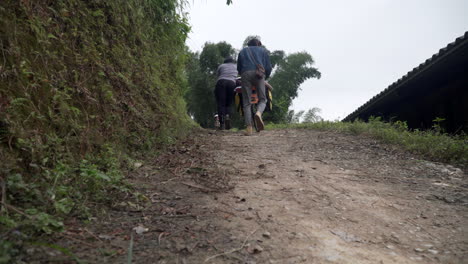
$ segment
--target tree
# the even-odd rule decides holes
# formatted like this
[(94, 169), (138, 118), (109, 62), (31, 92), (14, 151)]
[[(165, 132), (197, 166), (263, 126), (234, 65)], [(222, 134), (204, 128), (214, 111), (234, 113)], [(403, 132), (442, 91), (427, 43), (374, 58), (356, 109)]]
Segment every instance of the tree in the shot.
[[(273, 69), (272, 75), (269, 81), (273, 88), (273, 110), (264, 114), (264, 120), (276, 123), (298, 122), (303, 112), (290, 115), (289, 108), (292, 104), (292, 100), (296, 98), (301, 84), (306, 80), (310, 78), (320, 78), (321, 74), (318, 69), (313, 67), (314, 61), (311, 55), (306, 52), (293, 53), (288, 55), (283, 50), (277, 50), (270, 52), (270, 59)], [(213, 116), (216, 110), (216, 104), (213, 92), (216, 80), (216, 71), (218, 66), (226, 56), (234, 56), (238, 52), (231, 45), (225, 42), (217, 43), (206, 43), (200, 54), (193, 54), (187, 67), (187, 71), (189, 82), (189, 90), (186, 96), (189, 114), (203, 127), (211, 127), (213, 124)], [(237, 113), (233, 113), (233, 120), (235, 124), (242, 124), (242, 120)], [(261, 39), (259, 36), (252, 35), (247, 37), (244, 42), (244, 47), (253, 38)]]
[(283, 123), (288, 121), (288, 111), (293, 99), (297, 97), (300, 86), (304, 81), (310, 78), (320, 78), (321, 74), (317, 68), (312, 67), (314, 61), (311, 55), (306, 52), (300, 52), (291, 54), (286, 56), (283, 51), (274, 51), (276, 62), (276, 68), (272, 76), (269, 81), (274, 88), (273, 93), (274, 97), (273, 104), (274, 104), (272, 112), (265, 116), (265, 120), (274, 122), (275, 123)]
[(318, 115), (320, 114), (322, 110), (321, 109), (317, 107), (312, 107), (314, 108), (310, 109), (305, 113), (303, 123), (313, 123), (323, 121), (323, 118), (320, 116)]
[(277, 50), (270, 53), (270, 59), (272, 67), (275, 68), (275, 66), (279, 64), (283, 59), (284, 61), (284, 59), (286, 55), (284, 51), (280, 50)]
[(220, 42), (215, 44), (207, 42), (204, 47), (199, 57), (200, 69), (205, 73), (209, 75), (216, 75), (216, 71), (218, 66), (223, 63), (224, 58), (230, 56), (235, 57), (236, 52), (231, 45), (225, 42)]
[(214, 90), (216, 82), (216, 72), (217, 68), (223, 61), (225, 57), (230, 56), (235, 57), (236, 50), (229, 44), (225, 42), (220, 42), (218, 43), (205, 43), (205, 44), (201, 53), (189, 53), (189, 59), (186, 70), (189, 84), (189, 89), (185, 96), (187, 103), (189, 115), (203, 127), (212, 127), (214, 123), (214, 119), (213, 117), (216, 112), (216, 102), (214, 96)]
[(296, 113), (295, 112), (294, 110), (289, 110), (287, 115), (286, 122), (292, 124), (299, 123), (300, 121), (300, 119), (304, 113), (304, 110), (302, 110)]
[(247, 47), (248, 42), (253, 39), (256, 39), (261, 41), (261, 37), (257, 35), (249, 35), (248, 38), (247, 36), (245, 40), (244, 40), (242, 48)]

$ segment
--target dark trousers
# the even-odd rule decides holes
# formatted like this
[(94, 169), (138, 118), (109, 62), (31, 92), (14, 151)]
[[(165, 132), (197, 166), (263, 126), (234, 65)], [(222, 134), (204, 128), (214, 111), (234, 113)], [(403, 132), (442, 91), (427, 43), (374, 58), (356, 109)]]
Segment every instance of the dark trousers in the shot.
[(235, 82), (230, 80), (221, 79), (216, 83), (215, 92), (215, 96), (217, 103), (217, 110), (218, 115), (220, 118), (220, 120), (224, 121), (224, 116), (228, 114), (230, 114), (230, 107), (233, 100), (234, 94), (234, 90), (236, 86)]

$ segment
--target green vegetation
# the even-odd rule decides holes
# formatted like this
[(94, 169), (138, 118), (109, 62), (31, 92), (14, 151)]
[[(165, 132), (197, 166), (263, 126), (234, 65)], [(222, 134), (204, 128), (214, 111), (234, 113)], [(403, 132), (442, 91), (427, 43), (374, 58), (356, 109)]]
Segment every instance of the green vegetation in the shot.
[(269, 82), (274, 88), (273, 94), (274, 102), (273, 111), (264, 117), (265, 120), (275, 123), (283, 123), (288, 122), (289, 108), (291, 106), (293, 99), (297, 97), (301, 84), (308, 79), (313, 78), (320, 78), (321, 74), (316, 68), (312, 67), (314, 61), (311, 55), (306, 52), (300, 52), (287, 55), (280, 51), (281, 52), (276, 51), (271, 54), (275, 55), (273, 60), (272, 58), (272, 64), (276, 64), (276, 69)]
[(452, 136), (443, 132), (438, 125), (435, 125), (432, 130), (424, 131), (415, 130), (413, 131), (408, 130), (407, 123), (399, 121), (391, 123), (382, 122), (380, 118), (371, 118), (368, 123), (360, 121), (350, 122), (338, 122), (324, 121), (313, 123), (287, 124), (275, 124), (267, 125), (267, 129), (291, 128), (314, 129), (328, 131), (333, 131), (349, 133), (357, 135), (367, 135), (380, 140), (385, 143), (400, 145), (411, 152), (418, 154), (430, 160), (450, 163), (467, 167), (468, 165), (468, 137), (465, 135)]
[(313, 107), (306, 112), (306, 111), (302, 110), (298, 112), (296, 112), (293, 110), (289, 110), (286, 119), (286, 123), (293, 124), (301, 123), (301, 119), (303, 116), (302, 123), (313, 123), (322, 121), (324, 119), (318, 114), (320, 114), (322, 110), (321, 109), (317, 107)]
[(29, 1), (4, 0), (0, 4), (0, 185), (2, 195), (0, 221), (0, 232), (3, 236), (0, 245), (1, 262), (8, 262), (18, 240), (27, 240), (39, 234), (50, 234), (63, 228), (63, 218), (72, 216), (85, 219), (92, 214), (96, 204), (110, 203), (116, 194), (129, 191), (123, 180), (122, 168), (131, 166), (138, 152), (146, 155), (157, 152), (186, 134), (193, 123), (187, 115), (184, 99), (186, 50), (185, 42), (189, 29), (186, 19), (180, 15), (183, 1), (175, 0), (121, 0), (113, 1), (95, 0), (91, 1), (77, 0)]
[[(217, 68), (229, 54), (235, 58), (238, 51), (229, 44), (225, 42), (217, 43), (206, 43), (201, 53), (193, 53), (187, 67), (189, 82), (189, 89), (186, 95), (190, 115), (203, 127), (213, 127), (214, 122), (213, 117), (216, 111), (216, 104), (213, 91), (216, 83), (216, 72)], [(306, 52), (302, 52), (287, 54), (283, 50), (270, 51), (271, 62), (274, 69), (272, 76), (268, 81), (274, 87), (273, 94), (273, 108), (271, 112), (265, 113), (264, 120), (268, 122), (281, 123), (288, 122), (290, 112), (288, 110), (292, 103), (293, 99), (297, 97), (300, 85), (309, 78), (320, 78), (321, 74), (316, 68), (312, 67), (314, 61), (311, 55)], [(243, 118), (237, 113), (232, 114), (233, 125), (239, 127), (243, 126)], [(260, 36), (248, 36), (245, 40), (243, 45), (246, 46), (249, 40), (255, 37), (260, 39)], [(315, 112), (309, 114), (311, 118), (314, 117)]]
[(201, 53), (191, 53), (191, 57), (187, 64), (187, 71), (188, 75), (189, 89), (186, 94), (186, 98), (189, 114), (203, 127), (214, 127), (214, 114), (216, 111), (216, 103), (214, 95), (214, 90), (217, 78), (216, 74), (218, 66), (223, 63), (225, 57), (230, 56), (235, 57), (236, 50), (229, 44), (225, 42), (220, 42), (218, 43), (205, 43), (204, 47)]

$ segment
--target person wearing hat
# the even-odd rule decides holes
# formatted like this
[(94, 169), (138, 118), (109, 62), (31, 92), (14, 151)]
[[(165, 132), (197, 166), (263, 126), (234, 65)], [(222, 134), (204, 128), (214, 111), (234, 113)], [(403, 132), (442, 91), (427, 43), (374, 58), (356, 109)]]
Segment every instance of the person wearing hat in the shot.
[(217, 70), (217, 80), (215, 88), (215, 96), (217, 104), (217, 108), (220, 125), (219, 129), (222, 130), (231, 128), (231, 124), (229, 115), (230, 113), (230, 109), (234, 94), (234, 90), (236, 86), (236, 78), (238, 74), (236, 65), (234, 60), (231, 56), (225, 57), (224, 63), (219, 66)]

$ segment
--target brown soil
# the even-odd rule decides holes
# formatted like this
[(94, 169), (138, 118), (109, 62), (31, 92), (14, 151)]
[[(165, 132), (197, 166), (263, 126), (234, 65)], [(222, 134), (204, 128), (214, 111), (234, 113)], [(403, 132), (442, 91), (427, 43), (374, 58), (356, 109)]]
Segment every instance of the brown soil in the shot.
[[(129, 175), (130, 180), (149, 200), (141, 205), (122, 200), (117, 201), (108, 216), (92, 221), (89, 225), (67, 229), (59, 244), (70, 249), (79, 258), (90, 263), (127, 263), (128, 251), (133, 236), (132, 257), (134, 263), (468, 263), (468, 179), (465, 172), (452, 166), (422, 160), (393, 146), (384, 145), (370, 138), (310, 130), (278, 130), (265, 132), (247, 137), (238, 132), (217, 132), (203, 131), (154, 161), (148, 161)], [(61, 253), (48, 250), (48, 260), (59, 262), (70, 262), (70, 258)], [(34, 250), (30, 250), (31, 262), (43, 262), (44, 258), (34, 258)]]

